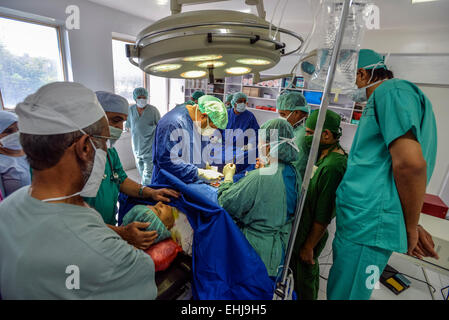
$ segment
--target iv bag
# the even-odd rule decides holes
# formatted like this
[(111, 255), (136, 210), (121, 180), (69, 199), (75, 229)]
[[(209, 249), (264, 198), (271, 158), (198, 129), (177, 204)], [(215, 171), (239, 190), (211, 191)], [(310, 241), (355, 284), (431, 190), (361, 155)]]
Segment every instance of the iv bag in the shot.
[[(365, 30), (365, 20), (368, 16), (367, 5), (369, 0), (354, 0), (350, 6), (342, 41), (340, 53), (338, 58), (332, 87), (332, 91), (338, 91), (342, 93), (347, 93), (355, 88), (358, 54)], [(341, 16), (343, 8), (343, 0), (324, 0), (317, 20), (319, 28), (317, 32), (318, 40), (317, 56), (314, 74), (310, 76), (309, 89), (323, 90), (325, 85), (331, 59), (335, 46), (336, 38), (340, 24)]]

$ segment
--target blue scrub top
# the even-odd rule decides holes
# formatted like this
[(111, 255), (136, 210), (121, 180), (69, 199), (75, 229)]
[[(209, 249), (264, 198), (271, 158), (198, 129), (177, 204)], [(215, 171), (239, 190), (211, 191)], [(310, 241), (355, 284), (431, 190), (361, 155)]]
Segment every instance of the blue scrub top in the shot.
[(435, 164), (437, 148), (437, 129), (431, 102), (418, 87), (408, 81), (397, 79), (392, 79), (382, 83), (374, 92), (370, 98), (363, 112), (352, 146), (348, 160), (347, 171), (337, 191), (336, 211), (337, 232), (343, 237), (356, 243), (399, 252), (407, 252), (407, 238), (402, 208), (395, 182), (392, 169), (392, 159), (388, 148), (391, 143), (411, 130), (421, 145), (424, 157), (427, 163), (427, 183), (431, 178)]
[[(186, 107), (182, 105), (175, 108), (162, 117), (157, 126), (155, 136), (153, 148), (153, 169), (152, 184), (159, 183), (160, 170), (163, 169), (174, 175), (185, 183), (192, 183), (198, 180), (198, 168), (204, 168), (206, 160), (202, 156), (202, 151), (209, 143), (209, 141), (203, 141), (197, 132), (192, 120)], [(173, 151), (175, 162), (170, 158)]]
[[(222, 158), (224, 159), (223, 164), (234, 162), (240, 162), (237, 160), (241, 159), (241, 163), (236, 165), (236, 174), (245, 170), (249, 170), (254, 168), (255, 160), (257, 156), (257, 141), (258, 139), (257, 134), (260, 127), (253, 113), (247, 110), (239, 114), (234, 113), (234, 108), (230, 108), (228, 111), (228, 123), (226, 129), (236, 130), (238, 129), (243, 130), (241, 134), (233, 136), (232, 141), (230, 139), (226, 139), (226, 134), (225, 130), (221, 130), (223, 145), (223, 151)], [(255, 134), (252, 138), (246, 137), (242, 140), (241, 136), (244, 136), (245, 131), (249, 129), (253, 129)], [(251, 143), (252, 147), (250, 151), (242, 150), (241, 151), (243, 142), (245, 146)], [(236, 145), (238, 141), (240, 145)]]
[(31, 179), (30, 168), (25, 156), (17, 157), (13, 157), (2, 154), (0, 154), (0, 189), (4, 198), (5, 198), (11, 194), (15, 191), (23, 187), (31, 184)]

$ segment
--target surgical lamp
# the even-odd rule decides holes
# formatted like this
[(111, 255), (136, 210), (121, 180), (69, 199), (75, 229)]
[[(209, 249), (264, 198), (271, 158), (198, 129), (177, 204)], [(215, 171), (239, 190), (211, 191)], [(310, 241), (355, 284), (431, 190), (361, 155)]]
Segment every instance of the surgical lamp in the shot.
[[(139, 33), (135, 44), (126, 46), (126, 53), (131, 63), (147, 73), (160, 77), (194, 79), (207, 77), (211, 80), (228, 76), (233, 76), (252, 73), (257, 77), (259, 73), (275, 66), (282, 57), (299, 51), (304, 41), (302, 37), (292, 31), (272, 26), (264, 19), (265, 13), (263, 6), (263, 0), (246, 0), (247, 4), (257, 6), (259, 17), (253, 14), (228, 10), (207, 10), (181, 13), (182, 4), (193, 4), (211, 2), (217, 2), (217, 0), (171, 0), (172, 15), (157, 21)], [(295, 48), (287, 49), (285, 43), (281, 41), (281, 34), (295, 38), (298, 44)]]

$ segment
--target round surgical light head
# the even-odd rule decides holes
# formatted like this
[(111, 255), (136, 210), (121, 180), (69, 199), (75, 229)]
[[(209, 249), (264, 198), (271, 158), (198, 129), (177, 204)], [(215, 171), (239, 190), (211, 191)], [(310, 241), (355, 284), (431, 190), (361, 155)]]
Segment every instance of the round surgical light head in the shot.
[(150, 68), (150, 71), (155, 72), (168, 72), (176, 70), (182, 67), (182, 65), (180, 64), (159, 64), (161, 65), (157, 65)]
[(226, 73), (236, 75), (246, 74), (252, 71), (251, 70), (251, 69), (247, 67), (232, 67), (227, 69), (226, 68)]
[(205, 76), (206, 74), (206, 72), (205, 71), (193, 70), (192, 71), (188, 71), (181, 74), (181, 77), (186, 78), (200, 78)]
[(208, 61), (206, 62), (201, 62), (197, 64), (197, 66), (203, 68), (207, 68), (211, 66), (214, 68), (218, 68), (223, 66), (226, 65), (226, 62), (222, 61)]
[(202, 55), (198, 56), (193, 56), (184, 58), (183, 60), (189, 62), (197, 62), (213, 60), (217, 60), (222, 58), (222, 55)]
[(269, 60), (262, 59), (250, 58), (244, 58), (246, 59), (241, 59), (235, 60), (239, 63), (249, 65), (267, 65), (271, 63)]

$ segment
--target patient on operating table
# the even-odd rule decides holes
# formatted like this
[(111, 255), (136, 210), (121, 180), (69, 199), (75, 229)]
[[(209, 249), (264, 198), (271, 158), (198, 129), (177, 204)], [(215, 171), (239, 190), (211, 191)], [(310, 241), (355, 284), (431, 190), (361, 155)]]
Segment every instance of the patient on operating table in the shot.
[(158, 235), (153, 244), (155, 244), (170, 237), (181, 246), (186, 254), (191, 254), (191, 250), (193, 238), (193, 231), (185, 215), (174, 207), (167, 205), (162, 202), (158, 202), (155, 206), (145, 205), (136, 205), (123, 217), (123, 226), (135, 221), (142, 222), (146, 222), (150, 223), (146, 230), (149, 231), (156, 231)]

